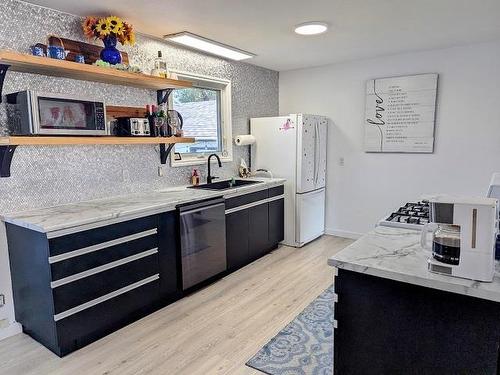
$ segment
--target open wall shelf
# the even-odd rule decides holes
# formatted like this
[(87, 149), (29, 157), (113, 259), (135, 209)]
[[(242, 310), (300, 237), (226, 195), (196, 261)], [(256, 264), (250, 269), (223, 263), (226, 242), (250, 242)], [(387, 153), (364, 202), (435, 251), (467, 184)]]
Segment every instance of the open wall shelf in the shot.
[(140, 88), (158, 90), (162, 90), (180, 88), (191, 87), (192, 83), (188, 81), (155, 77), (140, 73), (133, 73), (122, 71), (116, 69), (78, 63), (64, 60), (60, 60), (44, 57), (33, 56), (5, 50), (0, 50), (0, 65), (4, 66), (12, 71), (37, 74), (60, 77), (119, 85), (123, 85)]
[[(179, 88), (192, 87), (192, 83), (188, 81), (155, 77), (139, 73), (132, 73), (109, 68), (44, 57), (34, 56), (6, 50), (0, 50), (0, 104), (2, 100), (3, 83), (8, 71), (13, 71), (96, 82), (128, 86), (146, 89), (157, 90), (157, 104), (166, 103), (173, 90)], [(0, 177), (9, 177), (12, 158), (16, 147), (21, 146), (52, 145), (89, 145), (156, 144), (160, 145), (160, 162), (165, 164), (169, 154), (176, 143), (195, 143), (195, 138), (169, 137), (88, 137), (12, 136), (10, 137), (0, 137)], [(117, 110), (118, 106), (109, 109)]]
[(112, 145), (135, 144), (165, 144), (188, 143), (195, 143), (195, 138), (179, 137), (128, 137), (106, 136), (97, 136), (93, 137), (77, 136), (11, 136), (9, 137), (0, 137), (0, 146), (13, 145), (73, 145)]
[(69, 145), (133, 145), (158, 144), (160, 147), (160, 160), (161, 164), (165, 164), (169, 155), (176, 143), (195, 143), (195, 138), (179, 137), (119, 137), (113, 136), (93, 137), (33, 136), (11, 136), (9, 137), (0, 137), (0, 177), (10, 177), (10, 168), (13, 155), (16, 147), (21, 146), (60, 145), (58, 146)]

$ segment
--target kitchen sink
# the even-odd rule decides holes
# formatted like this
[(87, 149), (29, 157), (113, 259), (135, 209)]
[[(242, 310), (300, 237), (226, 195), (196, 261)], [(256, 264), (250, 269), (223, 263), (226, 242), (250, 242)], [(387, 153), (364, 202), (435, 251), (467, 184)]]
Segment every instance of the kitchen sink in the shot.
[(220, 181), (208, 184), (202, 184), (195, 186), (191, 186), (188, 188), (207, 190), (225, 190), (253, 184), (262, 183), (262, 181), (258, 181), (244, 180), (237, 179), (235, 180), (228, 180)]

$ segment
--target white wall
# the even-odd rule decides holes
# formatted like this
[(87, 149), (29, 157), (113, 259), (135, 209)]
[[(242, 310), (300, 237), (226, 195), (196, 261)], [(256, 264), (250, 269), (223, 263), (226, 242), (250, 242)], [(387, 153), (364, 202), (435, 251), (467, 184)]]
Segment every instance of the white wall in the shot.
[(1, 340), (14, 334), (21, 332), (21, 326), (15, 322), (13, 301), (12, 298), (12, 293), (9, 262), (5, 231), (5, 226), (3, 222), (0, 222), (0, 293), (5, 295), (6, 302), (5, 306), (0, 307), (0, 340)]
[[(333, 120), (334, 125), (329, 134), (329, 140), (326, 228), (329, 232), (344, 235), (355, 235), (370, 230), (374, 224), (392, 209), (405, 202), (417, 199), (421, 194), (437, 192), (476, 195), (484, 195), (492, 173), (500, 170), (500, 41), (488, 43), (398, 55), (280, 73), (280, 114), (303, 112), (327, 115)], [(439, 73), (435, 147), (433, 154), (369, 154), (363, 152), (363, 130), (366, 80), (370, 79), (420, 73)], [(340, 166), (339, 160), (343, 156), (346, 165)]]

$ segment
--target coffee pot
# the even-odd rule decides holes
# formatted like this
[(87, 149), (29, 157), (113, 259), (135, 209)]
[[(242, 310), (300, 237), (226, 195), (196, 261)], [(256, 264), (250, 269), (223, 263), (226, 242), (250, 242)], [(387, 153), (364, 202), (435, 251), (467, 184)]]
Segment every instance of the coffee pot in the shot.
[[(421, 236), (421, 244), (423, 248), (431, 250), (432, 254), (428, 261), (428, 271), (437, 273), (480, 281), (492, 282), (495, 270), (495, 246), (498, 229), (497, 211), (498, 203), (497, 199), (489, 198), (456, 197), (444, 195), (429, 197), (429, 223), (424, 226)], [(428, 232), (431, 232), (431, 245), (427, 240)]]
[[(433, 258), (443, 263), (458, 265), (460, 257), (460, 225), (443, 224), (429, 223), (424, 226), (421, 238), (421, 246), (426, 249), (431, 250)], [(429, 230), (432, 234), (431, 245), (428, 244), (427, 239), (427, 233)]]

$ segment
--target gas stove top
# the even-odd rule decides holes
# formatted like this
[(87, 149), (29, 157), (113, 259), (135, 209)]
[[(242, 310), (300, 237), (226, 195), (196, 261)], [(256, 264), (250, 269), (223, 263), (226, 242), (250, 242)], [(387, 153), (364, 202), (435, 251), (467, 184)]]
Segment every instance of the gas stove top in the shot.
[(424, 224), (429, 223), (429, 204), (426, 200), (413, 203), (407, 203), (396, 211), (392, 213), (387, 217), (379, 222), (379, 225), (386, 226), (420, 230)]

